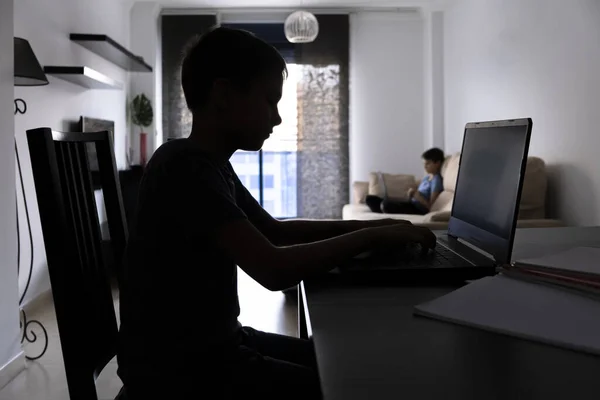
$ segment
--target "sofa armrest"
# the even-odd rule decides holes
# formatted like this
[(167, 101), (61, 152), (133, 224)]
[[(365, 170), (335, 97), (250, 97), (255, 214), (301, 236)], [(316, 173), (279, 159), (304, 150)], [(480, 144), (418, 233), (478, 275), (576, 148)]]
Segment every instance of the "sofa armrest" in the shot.
[(448, 222), (449, 220), (451, 215), (451, 211), (436, 211), (428, 213), (424, 217), (423, 223), (424, 222)]

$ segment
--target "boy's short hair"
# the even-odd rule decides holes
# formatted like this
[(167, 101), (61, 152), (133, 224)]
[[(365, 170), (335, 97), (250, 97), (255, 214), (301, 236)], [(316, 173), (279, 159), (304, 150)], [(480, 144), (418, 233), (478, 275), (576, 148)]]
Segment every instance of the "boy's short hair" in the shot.
[(431, 148), (423, 153), (422, 156), (423, 159), (435, 162), (443, 162), (445, 158), (444, 151), (438, 148)]
[(205, 105), (215, 79), (228, 79), (243, 89), (247, 88), (250, 84), (263, 77), (273, 74), (281, 74), (285, 78), (287, 71), (285, 60), (275, 48), (249, 32), (241, 30), (221, 27), (217, 27), (204, 34), (191, 40), (184, 54), (181, 70), (182, 87), (188, 107), (192, 112)]

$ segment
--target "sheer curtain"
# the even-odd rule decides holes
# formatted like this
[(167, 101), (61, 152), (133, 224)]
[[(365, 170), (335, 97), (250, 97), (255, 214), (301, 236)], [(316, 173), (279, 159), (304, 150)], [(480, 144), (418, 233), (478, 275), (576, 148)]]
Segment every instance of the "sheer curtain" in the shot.
[(301, 65), (301, 71), (298, 87), (298, 138), (297, 167), (298, 216), (304, 218), (341, 218), (343, 205), (348, 204), (349, 194), (349, 69), (349, 15), (317, 15), (320, 28), (319, 36), (313, 43), (296, 45), (295, 62)]
[(216, 25), (217, 20), (215, 15), (163, 15), (161, 23), (162, 71), (162, 78), (163, 94), (162, 98), (163, 114), (163, 130), (166, 140), (177, 138), (187, 137), (191, 131), (192, 117), (187, 107), (181, 85), (181, 73), (180, 69), (185, 47), (193, 37), (200, 35)]

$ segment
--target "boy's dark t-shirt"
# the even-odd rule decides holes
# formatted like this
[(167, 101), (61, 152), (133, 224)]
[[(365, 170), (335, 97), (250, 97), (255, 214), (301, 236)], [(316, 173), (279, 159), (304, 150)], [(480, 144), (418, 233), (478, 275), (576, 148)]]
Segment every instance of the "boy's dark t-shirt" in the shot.
[(119, 374), (124, 381), (136, 377), (148, 376), (155, 372), (163, 375), (165, 365), (185, 367), (188, 362), (197, 363), (200, 358), (216, 358), (239, 341), (239, 307), (237, 289), (237, 266), (215, 243), (215, 231), (221, 225), (232, 220), (257, 217), (260, 206), (240, 182), (229, 162), (217, 162), (188, 139), (169, 141), (156, 151), (146, 168), (140, 187), (135, 221), (131, 227), (125, 262), (125, 273), (120, 292)]

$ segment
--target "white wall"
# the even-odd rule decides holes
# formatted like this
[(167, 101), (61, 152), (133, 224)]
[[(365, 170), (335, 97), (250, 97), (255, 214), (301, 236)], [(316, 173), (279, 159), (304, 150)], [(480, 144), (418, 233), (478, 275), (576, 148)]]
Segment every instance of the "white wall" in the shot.
[(445, 137), (448, 150), (459, 150), (464, 126), (467, 121), (498, 119), (531, 116), (534, 122), (530, 153), (544, 158), (550, 167), (551, 188), (550, 203), (560, 217), (569, 223), (587, 225), (600, 224), (600, 158), (598, 154), (600, 140), (598, 116), (600, 109), (600, 6), (599, 0), (574, 0), (567, 2), (560, 0), (455, 0), (444, 14), (445, 68)]
[(423, 19), (419, 13), (379, 12), (359, 12), (351, 15), (350, 28), (350, 181), (367, 180), (369, 172), (378, 171), (421, 175), (423, 171), (420, 157), (424, 149), (424, 64)]
[(12, 133), (14, 129), (13, 108), (13, 23), (12, 19), (13, 11), (13, 0), (2, 0), (0, 4), (0, 149), (0, 213), (0, 388), (11, 378), (9, 370), (15, 373), (14, 368), (4, 367), (21, 352), (19, 329), (17, 278), (16, 232), (15, 205), (15, 186), (14, 173), (15, 169), (14, 140)]
[[(69, 33), (89, 33), (106, 34), (124, 46), (129, 47), (129, 6), (121, 0), (54, 0), (50, 1), (20, 0), (14, 3), (14, 35), (28, 39), (41, 65), (88, 66), (123, 83), (125, 90), (90, 90), (50, 76), (50, 84), (43, 87), (15, 88), (15, 95), (26, 100), (28, 107), (27, 114), (15, 116), (15, 130), (24, 176), (27, 199), (32, 223), (34, 239), (34, 274), (25, 303), (49, 288), (44, 249), (25, 133), (27, 129), (45, 126), (58, 130), (68, 130), (70, 121), (76, 121), (83, 115), (115, 121), (115, 151), (118, 168), (125, 168), (125, 143), (128, 130), (126, 119), (126, 105), (129, 74), (117, 66), (69, 40)], [(21, 251), (21, 268), (25, 273), (29, 266), (30, 254), (24, 211), (20, 200)], [(23, 290), (27, 274), (21, 273), (19, 287)]]

